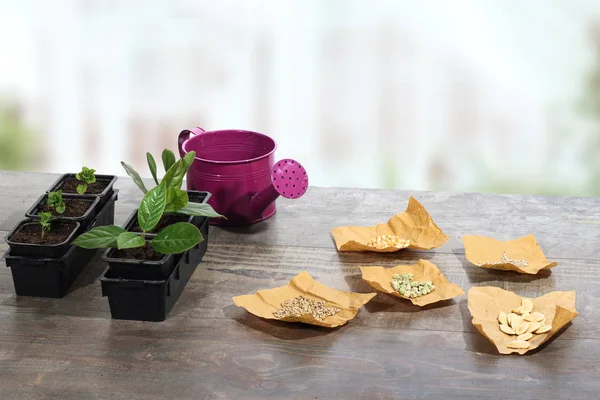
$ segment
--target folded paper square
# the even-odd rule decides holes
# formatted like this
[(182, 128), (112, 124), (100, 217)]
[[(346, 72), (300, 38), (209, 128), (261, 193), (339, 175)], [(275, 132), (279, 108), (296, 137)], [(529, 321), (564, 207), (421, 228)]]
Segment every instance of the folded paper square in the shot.
[(551, 325), (551, 329), (546, 333), (533, 335), (529, 341), (529, 348), (523, 349), (509, 348), (507, 345), (516, 338), (499, 330), (499, 318), (500, 310), (507, 314), (521, 306), (523, 298), (514, 293), (495, 287), (472, 287), (468, 293), (468, 308), (472, 317), (472, 322), (476, 329), (495, 345), (500, 354), (517, 353), (521, 355), (538, 347), (548, 340), (578, 315), (575, 308), (576, 298), (576, 291), (563, 292), (557, 291), (548, 293), (540, 297), (531, 299), (533, 303), (533, 311), (541, 313), (545, 316), (546, 324)]
[(462, 237), (464, 245), (466, 257), (470, 262), (477, 266), (484, 268), (502, 270), (510, 270), (526, 274), (537, 274), (540, 270), (552, 268), (556, 266), (558, 262), (550, 262), (544, 255), (533, 234), (513, 240), (506, 241), (480, 236), (466, 236)]
[[(368, 227), (356, 226), (335, 227), (332, 232), (338, 251), (360, 251), (393, 252), (406, 248), (423, 250), (440, 247), (449, 239), (434, 222), (429, 213), (414, 197), (410, 196), (408, 206), (405, 212), (395, 215), (386, 223)], [(410, 241), (408, 246), (391, 246), (382, 248), (370, 247), (367, 243), (383, 235), (392, 235)]]
[[(425, 260), (419, 260), (415, 265), (401, 265), (391, 268), (387, 268), (379, 266), (360, 267), (362, 275), (362, 279), (366, 280), (373, 287), (382, 292), (411, 301), (414, 305), (423, 306), (463, 295), (465, 292), (457, 285), (449, 282), (434, 264)], [(435, 286), (435, 290), (427, 294), (414, 298), (410, 298), (403, 296), (391, 286), (392, 277), (396, 274), (406, 274), (411, 272), (415, 281), (431, 281)]]
[[(261, 318), (278, 320), (288, 322), (298, 322), (332, 328), (343, 325), (356, 316), (360, 308), (374, 297), (376, 293), (356, 293), (339, 291), (328, 287), (314, 280), (307, 272), (303, 272), (291, 279), (288, 285), (271, 289), (260, 290), (255, 294), (237, 296), (233, 298), (234, 304)], [(298, 297), (299, 296), (313, 300), (324, 301), (326, 307), (340, 309), (337, 313), (322, 320), (317, 319), (310, 313), (293, 317), (278, 318), (274, 315), (284, 302)]]

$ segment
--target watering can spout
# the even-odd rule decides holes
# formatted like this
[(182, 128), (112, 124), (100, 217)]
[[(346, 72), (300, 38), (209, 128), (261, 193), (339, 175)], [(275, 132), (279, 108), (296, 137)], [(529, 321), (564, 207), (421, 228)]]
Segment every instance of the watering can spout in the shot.
[(308, 190), (308, 176), (303, 166), (295, 160), (289, 159), (284, 159), (275, 163), (270, 171), (271, 177), (271, 181), (269, 185), (254, 195), (251, 200), (251, 206), (252, 212), (256, 215), (260, 214), (280, 196), (291, 199), (295, 199), (301, 197)]

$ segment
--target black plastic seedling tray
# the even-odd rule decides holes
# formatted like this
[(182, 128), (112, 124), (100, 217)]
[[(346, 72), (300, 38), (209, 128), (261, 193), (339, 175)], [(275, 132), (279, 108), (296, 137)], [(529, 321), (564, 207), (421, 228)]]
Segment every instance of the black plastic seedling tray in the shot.
[(30, 224), (37, 224), (37, 222), (28, 218), (27, 220), (22, 220), (7, 236), (6, 241), (9, 246), (11, 254), (15, 256), (37, 258), (59, 258), (66, 254), (70, 248), (72, 242), (80, 230), (80, 226), (79, 222), (65, 221), (56, 221), (52, 222), (52, 226), (56, 229), (57, 224), (64, 224), (72, 226), (74, 228), (69, 236), (61, 243), (51, 245), (49, 244), (44, 244), (22, 243), (13, 241), (13, 235), (17, 233), (23, 226)]
[[(16, 256), (12, 254), (10, 249), (5, 255), (6, 266), (11, 268), (15, 291), (18, 296), (26, 296), (56, 298), (64, 297), (75, 280), (96, 253), (97, 249), (85, 249), (71, 245), (68, 251), (60, 258), (40, 258)], [(114, 224), (114, 216), (115, 202), (119, 196), (116, 190), (91, 227)]]
[[(144, 280), (155, 281), (164, 280), (169, 277), (182, 255), (166, 255), (162, 260), (156, 261), (137, 260), (133, 259), (115, 258), (114, 255), (117, 249), (109, 249), (105, 251), (102, 259), (109, 264), (110, 276), (117, 278), (124, 279)], [(189, 256), (193, 262), (197, 264), (201, 261), (207, 249), (209, 224), (208, 218), (202, 216), (203, 223), (198, 227), (204, 239), (194, 248), (189, 251)]]
[(134, 280), (118, 278), (109, 267), (101, 279), (102, 295), (108, 298), (111, 315), (114, 319), (157, 322), (164, 321), (178, 299), (198, 264), (194, 261), (198, 258), (192, 256), (200, 250), (199, 246), (182, 254), (170, 275), (167, 279), (154, 281), (150, 280)]
[[(64, 200), (73, 199), (91, 200), (92, 202), (90, 206), (83, 216), (75, 217), (67, 217), (59, 215), (58, 216), (54, 215), (53, 218), (60, 220), (77, 222), (81, 223), (78, 234), (88, 230), (91, 224), (96, 220), (99, 213), (96, 207), (100, 200), (98, 196), (93, 196), (93, 198), (84, 198), (83, 196), (70, 194), (63, 194), (62, 196)], [(40, 218), (37, 214), (38, 205), (45, 203), (48, 195), (47, 193), (40, 197), (26, 213), (27, 218), (36, 220)]]
[[(118, 178), (117, 176), (111, 175), (95, 175), (97, 181), (104, 181), (109, 182), (107, 186), (101, 193), (95, 194), (88, 194), (84, 193), (81, 197), (93, 199), (98, 196), (100, 200), (96, 206), (96, 211), (99, 212), (109, 201), (111, 199), (114, 192), (114, 185)], [(64, 174), (55, 181), (47, 192), (47, 193), (55, 191), (60, 190), (64, 182), (68, 179), (75, 179), (77, 174)]]

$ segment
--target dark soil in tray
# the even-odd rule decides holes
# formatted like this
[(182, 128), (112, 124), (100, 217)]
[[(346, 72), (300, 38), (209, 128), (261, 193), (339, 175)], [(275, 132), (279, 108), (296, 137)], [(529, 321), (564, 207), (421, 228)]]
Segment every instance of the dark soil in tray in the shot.
[(41, 226), (37, 223), (31, 223), (23, 225), (11, 238), (12, 241), (18, 243), (38, 244), (45, 245), (52, 245), (62, 243), (67, 239), (76, 226), (74, 223), (67, 223), (53, 222), (51, 228), (51, 232), (46, 232), (43, 241), (41, 237)]
[[(182, 222), (187, 222), (191, 218), (187, 215), (179, 214), (164, 214), (161, 219), (157, 225), (152, 231), (147, 233), (157, 233), (166, 227), (175, 223)], [(133, 225), (129, 231), (136, 232), (141, 232), (141, 230), (136, 219)]]
[(65, 212), (61, 214), (56, 213), (54, 207), (49, 207), (44, 203), (39, 205), (36, 209), (35, 214), (42, 212), (51, 212), (53, 216), (60, 217), (79, 217), (83, 216), (90, 207), (93, 201), (89, 200), (77, 199), (70, 199), (64, 198), (65, 208), (66, 206)]
[[(86, 192), (83, 194), (99, 194), (103, 192), (110, 183), (110, 180), (98, 180), (94, 183), (88, 184)], [(79, 180), (72, 178), (68, 178), (56, 189), (62, 189), (64, 193), (69, 193), (78, 194), (76, 189), (79, 184)]]
[(148, 261), (158, 261), (162, 259), (165, 255), (158, 253), (148, 244), (143, 247), (127, 249), (123, 249), (115, 251), (111, 258), (115, 258), (132, 259)]

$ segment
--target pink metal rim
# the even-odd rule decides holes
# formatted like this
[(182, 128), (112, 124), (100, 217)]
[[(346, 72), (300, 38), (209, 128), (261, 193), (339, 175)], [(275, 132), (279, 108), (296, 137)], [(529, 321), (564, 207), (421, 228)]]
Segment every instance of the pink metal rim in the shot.
[(183, 150), (186, 154), (188, 153), (187, 146), (190, 142), (196, 138), (206, 135), (218, 134), (224, 132), (230, 132), (247, 133), (259, 136), (264, 138), (272, 143), (273, 148), (268, 152), (260, 156), (251, 159), (228, 161), (223, 161), (213, 160), (197, 157), (195, 159), (203, 162), (217, 164), (241, 164), (248, 163), (266, 158), (273, 154), (277, 148), (277, 143), (275, 140), (268, 136), (257, 132), (245, 130), (233, 130), (225, 129), (223, 130), (206, 131), (195, 136), (191, 136), (186, 140), (184, 142), (182, 146)]

